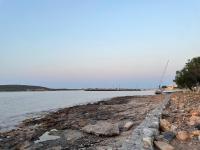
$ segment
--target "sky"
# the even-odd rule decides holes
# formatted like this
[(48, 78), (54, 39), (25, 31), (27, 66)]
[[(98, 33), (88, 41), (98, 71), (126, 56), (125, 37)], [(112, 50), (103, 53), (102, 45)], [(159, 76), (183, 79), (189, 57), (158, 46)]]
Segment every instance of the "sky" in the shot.
[(79, 0), (0, 0), (0, 84), (23, 84), (40, 85), (55, 88), (92, 88), (96, 87), (101, 88), (153, 88), (158, 86), (164, 67), (169, 59), (169, 64), (165, 75), (163, 84), (172, 84), (176, 71), (182, 69), (187, 60), (200, 55), (200, 0), (169, 0), (165, 1), (161, 0)]

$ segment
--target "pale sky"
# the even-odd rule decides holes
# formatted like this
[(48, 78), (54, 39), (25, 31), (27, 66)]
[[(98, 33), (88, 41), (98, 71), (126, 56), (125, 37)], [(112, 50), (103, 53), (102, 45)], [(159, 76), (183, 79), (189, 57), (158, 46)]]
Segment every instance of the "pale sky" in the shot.
[(0, 84), (26, 84), (39, 85), (56, 88), (78, 88), (99, 87), (114, 88), (118, 87), (131, 88), (151, 88), (157, 86), (167, 60), (170, 60), (167, 72), (164, 79), (164, 84), (172, 84), (176, 71), (181, 69), (187, 61), (189, 59), (200, 55), (200, 0), (169, 0), (165, 1), (161, 0), (62, 0), (0, 0)]

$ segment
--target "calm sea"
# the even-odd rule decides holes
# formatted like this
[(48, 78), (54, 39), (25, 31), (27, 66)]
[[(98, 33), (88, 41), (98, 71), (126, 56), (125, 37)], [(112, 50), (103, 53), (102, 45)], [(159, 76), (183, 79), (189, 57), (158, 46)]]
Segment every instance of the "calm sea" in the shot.
[(14, 126), (18, 124), (23, 120), (32, 117), (37, 117), (50, 111), (54, 111), (57, 109), (76, 105), (81, 104), (85, 104), (89, 102), (96, 102), (101, 100), (119, 96), (123, 96), (146, 95), (153, 95), (155, 91), (48, 91), (44, 92), (0, 92), (0, 130), (3, 131), (13, 128)]

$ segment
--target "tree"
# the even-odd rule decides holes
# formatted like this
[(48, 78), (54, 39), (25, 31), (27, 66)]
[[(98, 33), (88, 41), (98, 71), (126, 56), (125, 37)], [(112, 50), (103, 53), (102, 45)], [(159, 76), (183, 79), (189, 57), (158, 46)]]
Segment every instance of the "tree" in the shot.
[(190, 60), (188, 60), (188, 61), (185, 65), (185, 67), (181, 70), (176, 72), (175, 80), (174, 81), (180, 89), (181, 88), (188, 88), (192, 90), (194, 88), (200, 86), (200, 57), (196, 57)]

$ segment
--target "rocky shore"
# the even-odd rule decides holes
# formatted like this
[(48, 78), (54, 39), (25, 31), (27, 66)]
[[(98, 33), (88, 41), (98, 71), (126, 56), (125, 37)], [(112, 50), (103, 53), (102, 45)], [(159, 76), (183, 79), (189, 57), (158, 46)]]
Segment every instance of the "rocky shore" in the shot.
[(160, 133), (159, 135), (155, 137), (155, 142), (154, 140), (155, 147), (156, 147), (161, 150), (199, 150), (200, 148), (200, 93), (191, 92), (187, 91), (188, 92), (180, 92), (174, 93), (171, 97), (170, 103), (169, 104), (163, 112), (162, 114), (162, 118), (160, 120)]
[(134, 129), (143, 121), (147, 114), (163, 102), (164, 96), (162, 95), (157, 95), (155, 96), (137, 96), (119, 97), (106, 101), (102, 101), (92, 104), (83, 105), (77, 106), (61, 109), (55, 112), (52, 112), (42, 118), (37, 118), (27, 119), (17, 127), (19, 128), (6, 132), (0, 132), (0, 149), (31, 149), (29, 150), (40, 149), (44, 150), (47, 149), (55, 150), (64, 149), (91, 149), (91, 150), (95, 149), (99, 150), (106, 149), (120, 149), (122, 145), (127, 138), (130, 137)]

